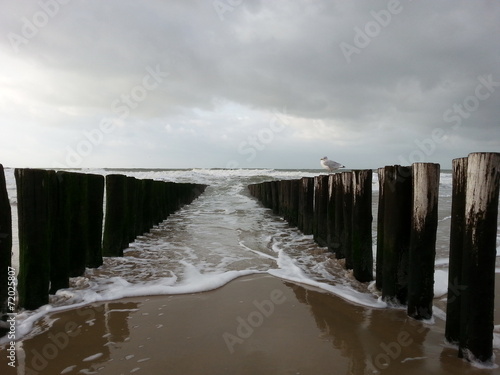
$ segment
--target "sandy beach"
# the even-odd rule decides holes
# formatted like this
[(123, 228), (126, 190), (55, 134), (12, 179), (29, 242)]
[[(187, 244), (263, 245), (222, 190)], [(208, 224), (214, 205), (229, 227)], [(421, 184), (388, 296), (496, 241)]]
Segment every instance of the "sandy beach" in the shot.
[(499, 374), (499, 369), (477, 369), (457, 357), (457, 350), (444, 344), (444, 323), (439, 318), (431, 325), (409, 319), (403, 310), (375, 309), (354, 305), (323, 291), (289, 282), (265, 274), (239, 278), (216, 290), (197, 294), (131, 298), (90, 305), (50, 315), (38, 322), (35, 331), (17, 344), (17, 369), (8, 366), (4, 349), (0, 361), (1, 374), (250, 374), (461, 374)]

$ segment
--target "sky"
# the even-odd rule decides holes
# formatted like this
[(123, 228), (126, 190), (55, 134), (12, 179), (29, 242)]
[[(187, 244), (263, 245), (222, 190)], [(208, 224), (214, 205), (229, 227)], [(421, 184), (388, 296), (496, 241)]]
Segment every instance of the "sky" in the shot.
[(251, 168), (320, 169), (320, 157), (327, 156), (349, 168), (364, 169), (417, 162), (441, 163), (441, 168), (450, 168), (452, 159), (466, 156), (472, 152), (500, 152), (500, 1), (437, 1), (253, 0), (44, 0), (34, 1), (2, 0), (0, 19), (0, 163), (7, 167), (57, 168)]

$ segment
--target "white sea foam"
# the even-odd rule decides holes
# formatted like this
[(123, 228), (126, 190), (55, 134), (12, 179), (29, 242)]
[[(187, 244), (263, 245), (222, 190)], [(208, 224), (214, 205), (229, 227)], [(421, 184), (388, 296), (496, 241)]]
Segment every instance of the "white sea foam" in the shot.
[[(121, 258), (105, 258), (102, 266), (97, 269), (87, 269), (85, 275), (71, 279), (71, 287), (57, 292), (50, 300), (50, 304), (31, 312), (26, 310), (17, 315), (18, 337), (22, 337), (31, 331), (35, 322), (46, 314), (95, 302), (137, 296), (193, 293), (216, 289), (241, 276), (266, 273), (288, 280), (317, 287), (356, 304), (382, 309), (387, 305), (378, 299), (378, 295), (368, 285), (357, 282), (329, 252), (315, 244), (311, 236), (304, 235), (260, 205), (255, 199), (251, 198), (246, 188), (248, 184), (277, 179), (294, 179), (317, 176), (318, 171), (294, 171), (265, 169), (241, 170), (207, 169), (169, 170), (106, 170), (88, 169), (83, 172), (101, 174), (119, 173), (143, 179), (147, 178), (167, 181), (200, 183), (210, 185), (206, 192), (190, 205), (184, 207), (148, 233), (138, 237)], [(447, 263), (444, 255), (436, 262), (441, 268), (436, 272), (435, 295), (442, 296), (447, 286)], [(6, 174), (9, 187), (9, 195), (14, 211), (16, 207), (15, 184), (12, 170), (7, 169)], [(451, 190), (451, 177), (442, 174), (441, 188), (447, 195)], [(374, 194), (378, 193), (378, 179), (375, 171), (372, 179)], [(449, 215), (449, 209), (443, 211), (441, 219)], [(17, 254), (16, 243), (13, 249)]]

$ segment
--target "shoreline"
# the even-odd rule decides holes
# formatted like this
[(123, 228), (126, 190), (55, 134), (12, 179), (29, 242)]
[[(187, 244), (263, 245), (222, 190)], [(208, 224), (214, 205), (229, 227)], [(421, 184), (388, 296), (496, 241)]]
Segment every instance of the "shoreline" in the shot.
[[(167, 373), (172, 374), (268, 373), (279, 374), (325, 374), (330, 373), (383, 374), (494, 374), (498, 369), (479, 369), (457, 357), (458, 350), (444, 343), (444, 322), (436, 317), (433, 325), (407, 318), (406, 311), (395, 309), (381, 309), (358, 306), (317, 288), (288, 281), (269, 275), (258, 274), (240, 277), (216, 289), (205, 292), (164, 296), (134, 297), (92, 304), (48, 314), (36, 323), (34, 331), (17, 343), (17, 366), (27, 374), (129, 374)], [(4, 373), (15, 374), (17, 370), (8, 366), (3, 349), (0, 368), (8, 368)], [(499, 351), (495, 349), (496, 365), (500, 364)]]

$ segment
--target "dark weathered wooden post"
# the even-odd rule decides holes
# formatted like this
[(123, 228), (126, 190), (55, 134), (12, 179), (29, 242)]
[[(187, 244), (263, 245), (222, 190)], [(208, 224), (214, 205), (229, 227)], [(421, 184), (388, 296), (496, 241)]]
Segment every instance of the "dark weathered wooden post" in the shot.
[(9, 267), (11, 267), (12, 241), (12, 223), (11, 208), (6, 185), (6, 181), (3, 166), (4, 165), (0, 164), (0, 274), (0, 314), (7, 312), (14, 312), (9, 310), (7, 302), (8, 294), (9, 276), (12, 276), (12, 272), (9, 272)]
[(53, 201), (53, 210), (57, 213), (53, 217), (55, 229), (51, 238), (50, 271), (50, 294), (55, 294), (57, 290), (69, 287), (69, 260), (71, 248), (71, 235), (70, 230), (71, 218), (73, 214), (73, 207), (68, 203), (70, 194), (66, 192), (69, 188), (66, 176), (67, 172), (58, 171), (56, 174), (57, 182), (54, 186), (53, 190), (57, 196)]
[(127, 184), (127, 177), (123, 175), (115, 174), (106, 175), (106, 210), (103, 239), (103, 256), (123, 256), (124, 244), (124, 239), (128, 237), (126, 230), (127, 216), (127, 196), (126, 192)]
[(280, 204), (280, 187), (278, 181), (270, 181), (264, 183), (264, 192), (265, 190), (264, 199), (264, 205), (268, 208), (272, 209), (274, 214), (279, 214), (281, 209)]
[(434, 274), (436, 235), (438, 220), (438, 205), (440, 168), (439, 164), (427, 163), (413, 163), (412, 168), (412, 213), (409, 258), (408, 293), (408, 305), (407, 312), (409, 316), (415, 319), (430, 319), (432, 315), (432, 307), (434, 295)]
[(128, 233), (127, 238), (127, 248), (129, 243), (133, 242), (136, 237), (136, 225), (138, 213), (137, 211), (138, 207), (137, 202), (137, 180), (135, 177), (127, 176), (126, 180), (126, 184), (127, 198), (126, 202), (128, 214), (127, 216), (126, 231)]
[(446, 325), (445, 336), (447, 341), (454, 344), (458, 344), (460, 339), (460, 319), (462, 287), (463, 287), (462, 280), (463, 244), (465, 228), (465, 204), (467, 180), (467, 165), (468, 158), (464, 158), (454, 159), (452, 163), (452, 197), (449, 252), (449, 264), (448, 287), (446, 317)]
[(373, 280), (373, 261), (372, 238), (372, 170), (352, 170), (353, 184), (352, 229), (352, 254), (353, 274), (356, 279), (361, 282), (368, 282)]
[[(153, 210), (154, 206), (153, 193), (153, 179), (142, 179), (143, 191), (143, 212), (142, 210), (143, 218), (142, 220), (143, 224), (142, 234), (148, 232), (153, 226)], [(173, 197), (172, 201), (177, 197)]]
[(333, 182), (334, 186), (332, 186), (334, 197), (333, 196), (335, 209), (334, 216), (334, 222), (332, 243), (331, 248), (335, 253), (337, 259), (345, 259), (345, 249), (342, 242), (344, 238), (344, 227), (345, 223), (343, 206), (344, 204), (344, 193), (342, 173), (334, 173), (333, 176)]
[(377, 241), (376, 264), (376, 286), (378, 290), (382, 290), (383, 286), (383, 275), (384, 253), (384, 217), (385, 197), (384, 190), (385, 168), (380, 168), (376, 171), (378, 172), (379, 188), (378, 206), (377, 217)]
[(96, 268), (103, 264), (102, 253), (103, 214), (103, 204), (105, 179), (103, 175), (86, 174), (87, 182), (88, 217), (88, 234), (87, 247), (86, 266), (92, 268)]
[(328, 227), (327, 226), (328, 191), (328, 175), (321, 175), (314, 177), (314, 209), (313, 232), (313, 236), (315, 241), (319, 246), (324, 247), (328, 245), (327, 238)]
[(144, 186), (141, 179), (135, 179), (135, 193), (136, 191), (135, 197), (136, 201), (134, 205), (136, 212), (135, 228), (134, 230), (136, 237), (143, 234), (143, 225), (144, 227), (143, 218), (144, 190)]
[(278, 194), (279, 206), (279, 216), (283, 217), (287, 222), (288, 220), (289, 211), (288, 203), (289, 185), (287, 180), (280, 180), (282, 181), (278, 181), (274, 182), (278, 185), (279, 196)]
[(304, 177), (300, 180), (299, 207), (299, 212), (301, 213), (299, 217), (299, 223), (301, 223), (301, 229), (304, 234), (308, 235), (312, 234), (313, 222), (314, 200), (314, 178), (310, 177)]
[(335, 190), (336, 188), (334, 180), (335, 178), (335, 174), (330, 174), (328, 177), (328, 190), (327, 213), (327, 244), (329, 251), (335, 253), (337, 245), (337, 241), (335, 238), (334, 227), (335, 229), (335, 213), (336, 209), (335, 200)]
[(459, 355), (469, 360), (476, 360), (490, 364), (493, 354), (494, 301), (497, 224), (500, 181), (500, 153), (471, 153), (468, 157), (464, 241), (462, 271), (462, 280), (464, 287), (461, 303), (461, 334)]
[(49, 302), (50, 264), (50, 243), (52, 232), (51, 223), (53, 219), (52, 214), (58, 214), (49, 212), (55, 198), (51, 192), (56, 182), (55, 172), (37, 169), (15, 169), (15, 175), (17, 187), (19, 234), (20, 265), (18, 279), (19, 283), (18, 288), (19, 306), (26, 309), (33, 310)]
[(412, 185), (411, 172), (411, 167), (396, 166), (386, 166), (384, 169), (384, 201), (383, 263), (383, 280), (382, 295), (384, 300), (390, 303), (403, 304), (407, 304), (408, 286), (408, 271), (410, 236), (411, 232)]
[(289, 182), (290, 186), (289, 195), (289, 212), (290, 210), (289, 221), (290, 225), (295, 226), (299, 225), (298, 224), (298, 210), (299, 188), (299, 180), (290, 180)]
[(65, 218), (68, 222), (69, 238), (69, 273), (70, 277), (80, 276), (85, 272), (86, 258), (88, 250), (88, 226), (89, 222), (88, 205), (88, 196), (87, 175), (80, 173), (73, 173), (67, 172), (69, 188), (64, 192), (67, 196), (68, 211), (66, 211), (69, 216)]
[(345, 269), (353, 269), (352, 246), (352, 220), (353, 198), (353, 176), (352, 172), (342, 172), (341, 175), (342, 180), (343, 196), (343, 218), (344, 222), (343, 229), (343, 234), (341, 242), (341, 247), (345, 256)]

